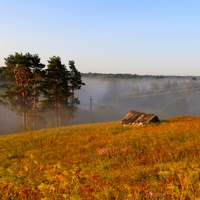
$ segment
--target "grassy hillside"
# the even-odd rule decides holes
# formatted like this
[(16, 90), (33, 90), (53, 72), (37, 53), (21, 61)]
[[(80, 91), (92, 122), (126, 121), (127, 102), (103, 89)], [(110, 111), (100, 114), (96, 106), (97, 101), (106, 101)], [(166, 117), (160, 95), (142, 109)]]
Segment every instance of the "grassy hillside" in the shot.
[(116, 122), (82, 125), (37, 131), (0, 137), (0, 199), (11, 199), (15, 200), (30, 199), (41, 199), (45, 200), (62, 199), (72, 199), (77, 200), (82, 199), (117, 200), (148, 199), (200, 199), (200, 118), (194, 117), (175, 117), (167, 120), (159, 125), (149, 125), (142, 127), (125, 127), (121, 126), (120, 122)]

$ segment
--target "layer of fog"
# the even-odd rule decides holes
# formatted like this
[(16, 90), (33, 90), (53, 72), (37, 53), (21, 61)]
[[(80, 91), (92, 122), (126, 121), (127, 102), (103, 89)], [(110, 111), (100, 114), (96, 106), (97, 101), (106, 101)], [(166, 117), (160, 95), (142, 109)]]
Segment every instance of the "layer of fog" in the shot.
[[(200, 116), (200, 108), (199, 104), (200, 96), (200, 81), (198, 76), (196, 80), (191, 77), (184, 77), (180, 78), (170, 77), (158, 78), (152, 77), (148, 77), (128, 79), (117, 79), (89, 78), (83, 77), (83, 81), (86, 85), (82, 87), (82, 90), (75, 92), (81, 103), (72, 122), (74, 124), (88, 123), (110, 121), (116, 121), (121, 120), (130, 109), (131, 109), (143, 112), (156, 114), (161, 119), (174, 116), (187, 115)], [(22, 131), (22, 121), (21, 117), (1, 106), (0, 109), (1, 114), (0, 117), (0, 133), (4, 134)], [(49, 128), (48, 122), (45, 121), (42, 128)]]
[[(110, 121), (121, 120), (127, 112), (131, 109), (143, 112), (157, 114), (159, 118), (166, 118), (181, 115), (191, 115), (200, 116), (200, 109), (199, 105), (200, 95), (200, 81), (197, 76), (197, 79), (190, 77), (165, 77), (163, 78), (147, 77), (124, 80), (126, 79), (105, 79), (83, 78), (83, 80), (86, 84), (77, 94), (81, 102), (76, 117), (76, 123), (89, 122), (95, 122)], [(93, 99), (91, 103), (90, 97)], [(90, 108), (92, 103), (92, 109)]]

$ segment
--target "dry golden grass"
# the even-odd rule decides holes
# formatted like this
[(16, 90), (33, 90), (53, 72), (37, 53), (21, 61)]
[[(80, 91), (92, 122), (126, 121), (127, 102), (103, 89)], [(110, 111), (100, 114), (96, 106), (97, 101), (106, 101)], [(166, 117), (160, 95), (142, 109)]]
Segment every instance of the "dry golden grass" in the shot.
[(32, 199), (54, 200), (61, 199), (91, 199), (108, 200), (117, 199), (121, 200), (144, 199), (200, 199), (200, 118), (196, 117), (174, 117), (167, 120), (158, 125), (151, 124), (143, 127), (124, 127), (118, 122), (101, 123), (49, 129), (0, 137), (0, 199), (11, 199), (15, 200)]

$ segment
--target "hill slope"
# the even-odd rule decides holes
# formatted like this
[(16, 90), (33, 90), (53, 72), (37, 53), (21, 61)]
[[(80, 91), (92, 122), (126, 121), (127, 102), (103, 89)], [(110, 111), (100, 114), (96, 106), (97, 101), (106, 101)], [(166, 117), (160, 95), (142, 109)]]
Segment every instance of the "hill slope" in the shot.
[(178, 117), (171, 118), (159, 125), (149, 125), (142, 127), (125, 127), (121, 126), (120, 122), (114, 122), (94, 124), (82, 125), (37, 131), (0, 137), (0, 199), (60, 199), (130, 199), (191, 199), (200, 198), (200, 186), (199, 182), (200, 176), (200, 118), (194, 117)]

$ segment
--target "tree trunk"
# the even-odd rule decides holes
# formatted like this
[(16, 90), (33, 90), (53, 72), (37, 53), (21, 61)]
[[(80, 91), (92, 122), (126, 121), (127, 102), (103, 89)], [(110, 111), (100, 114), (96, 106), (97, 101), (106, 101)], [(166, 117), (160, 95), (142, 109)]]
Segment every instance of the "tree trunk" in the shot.
[(59, 92), (56, 86), (55, 99), (55, 104), (54, 102), (55, 111), (55, 121), (56, 127), (62, 126), (61, 125), (61, 120), (60, 107), (60, 103)]
[(28, 110), (27, 107), (27, 99), (25, 99), (25, 93), (22, 93), (23, 99), (23, 103), (24, 101), (23, 106), (24, 106), (23, 111), (23, 132), (26, 132), (27, 130), (28, 119), (27, 110)]
[(37, 112), (36, 114), (37, 102), (37, 95), (36, 86), (35, 84), (34, 96), (33, 109), (33, 118), (32, 127), (34, 131), (36, 127), (36, 116)]
[(26, 132), (27, 130), (27, 114), (24, 110), (23, 117), (23, 132)]

